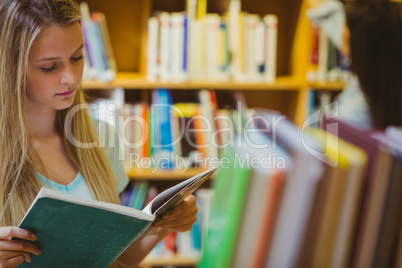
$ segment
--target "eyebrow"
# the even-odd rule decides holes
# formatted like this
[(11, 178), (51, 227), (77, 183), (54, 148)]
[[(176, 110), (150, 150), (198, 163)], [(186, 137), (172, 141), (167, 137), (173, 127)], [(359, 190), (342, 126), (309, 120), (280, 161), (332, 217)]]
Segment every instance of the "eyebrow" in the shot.
[[(37, 62), (48, 61), (57, 60), (61, 58), (59, 57), (47, 57), (49, 58), (44, 58), (37, 61)], [(82, 44), (73, 54), (77, 52), (83, 48), (84, 46), (84, 44)]]

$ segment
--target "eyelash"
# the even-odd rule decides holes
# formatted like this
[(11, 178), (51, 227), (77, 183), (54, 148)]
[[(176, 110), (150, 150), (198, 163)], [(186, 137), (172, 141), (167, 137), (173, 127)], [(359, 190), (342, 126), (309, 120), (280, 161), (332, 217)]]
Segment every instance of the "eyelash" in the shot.
[(76, 58), (72, 58), (70, 59), (74, 62), (78, 62), (84, 59), (84, 56), (82, 55)]
[[(52, 71), (56, 69), (57, 67), (56, 63), (55, 65), (51, 66), (53, 67), (47, 68), (41, 68), (41, 71), (47, 73)], [(84, 59), (84, 56), (82, 55), (76, 58), (71, 58), (71, 61), (75, 63), (76, 63)]]

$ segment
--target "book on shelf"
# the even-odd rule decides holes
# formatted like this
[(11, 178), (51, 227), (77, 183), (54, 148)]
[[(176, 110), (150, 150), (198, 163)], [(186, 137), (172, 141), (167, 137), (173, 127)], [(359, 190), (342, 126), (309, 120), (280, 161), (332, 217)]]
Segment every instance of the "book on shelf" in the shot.
[[(195, 244), (199, 241), (198, 237), (200, 233), (196, 226), (198, 226), (199, 219), (197, 216), (197, 221), (193, 225), (192, 229), (190, 231), (182, 232), (178, 232), (173, 235), (169, 236), (165, 238), (154, 247), (147, 257), (148, 260), (164, 258), (170, 259), (174, 256), (180, 259), (185, 258), (189, 258), (194, 259), (194, 263), (195, 263), (200, 251), (200, 247)], [(145, 203), (148, 204), (157, 195), (157, 191), (156, 187), (152, 186), (148, 192), (147, 199)], [(195, 195), (198, 196), (198, 192), (206, 190), (208, 189), (198, 189), (195, 191)]]
[[(264, 130), (268, 137), (276, 140), (276, 144), (283, 148), (291, 156), (292, 162), (292, 167), (289, 171), (285, 186), (283, 190), (273, 234), (271, 240), (266, 262), (269, 267), (294, 267), (296, 259), (307, 223), (312, 204), (312, 197), (316, 191), (316, 187), (323, 171), (322, 163), (307, 151), (304, 146), (303, 140), (300, 139), (302, 133), (297, 127), (287, 120), (281, 120), (281, 115), (263, 111), (257, 111), (257, 114), (261, 116), (261, 120), (257, 120), (256, 125), (260, 130)], [(304, 137), (307, 144), (315, 151), (320, 151), (317, 141), (312, 137), (306, 133)], [(271, 126), (276, 121), (276, 131), (266, 131), (267, 125), (263, 122), (270, 122)]]
[[(197, 219), (190, 230), (185, 232), (178, 232), (175, 236), (164, 239), (153, 249), (147, 257), (148, 259), (171, 258), (172, 254), (180, 258), (194, 259), (194, 264), (198, 258), (201, 251), (201, 242), (203, 234), (208, 227), (209, 212), (212, 205), (213, 191), (212, 189), (202, 188), (196, 190), (194, 194), (197, 198), (197, 207), (198, 205)], [(145, 202), (146, 206), (157, 194), (157, 190), (155, 186), (149, 187), (149, 190)], [(130, 193), (130, 185), (120, 196), (124, 196), (126, 192)]]
[(215, 196), (204, 244), (201, 259), (198, 265), (199, 268), (220, 267), (230, 267), (234, 249), (236, 244), (236, 239), (238, 232), (248, 186), (250, 169), (246, 167), (234, 168), (234, 153), (231, 148), (225, 148), (224, 157), (230, 160), (229, 166), (225, 168), (221, 168), (214, 179), (212, 188), (215, 190)]
[[(245, 127), (234, 140), (234, 145), (229, 148), (225, 148), (223, 157), (228, 163), (214, 180), (215, 195), (199, 267), (360, 267), (392, 267), (400, 261), (400, 236), (402, 183), (400, 179), (401, 169), (402, 142), (397, 138), (402, 132), (399, 127), (394, 126), (386, 132), (358, 129), (334, 118), (326, 118), (321, 129), (300, 129), (287, 120), (278, 113), (256, 109), (256, 117), (251, 129)], [(258, 166), (267, 154), (285, 159), (286, 169), (274, 176), (275, 169), (263, 168)], [(230, 180), (231, 188), (224, 184), (225, 179)], [(243, 134), (249, 136), (246, 144)], [(237, 199), (232, 201), (232, 195), (236, 195)]]
[[(174, 167), (173, 158), (173, 143), (171, 127), (171, 113), (172, 99), (170, 91), (166, 89), (160, 89), (152, 91), (152, 100), (151, 113), (153, 113), (152, 119), (150, 123), (153, 130), (153, 134), (151, 131), (151, 135), (153, 135), (153, 143), (151, 143), (151, 147), (153, 147), (151, 158), (154, 158), (156, 162), (161, 163), (161, 167), (165, 169), (171, 169)], [(162, 162), (158, 161), (162, 159)]]
[(178, 204), (190, 194), (192, 193), (217, 170), (210, 169), (184, 181), (160, 193), (142, 210), (135, 209), (108, 203), (78, 198), (49, 189), (42, 188), (18, 227), (34, 232), (39, 238), (34, 242), (42, 249), (42, 254), (38, 256), (33, 256), (30, 264), (24, 263), (19, 267), (61, 267), (67, 263), (71, 267), (109, 267), (122, 252), (132, 243), (143, 237), (151, 228), (152, 223)]
[(322, 142), (328, 158), (337, 163), (337, 172), (335, 177), (323, 178), (322, 183), (329, 183), (322, 188), (321, 194), (329, 199), (318, 201), (329, 205), (321, 211), (321, 225), (315, 230), (318, 234), (318, 242), (316, 245), (316, 250), (312, 257), (315, 261), (313, 267), (319, 267), (324, 266), (343, 267), (347, 266), (347, 261), (349, 260), (352, 247), (353, 236), (356, 231), (358, 213), (361, 202), (361, 198), (367, 162), (367, 157), (363, 150), (342, 140), (337, 140), (338, 137), (320, 130), (316, 130), (311, 133)]
[(391, 267), (395, 261), (398, 242), (398, 237), (400, 230), (400, 224), (402, 220), (402, 214), (400, 213), (402, 210), (402, 182), (401, 178), (402, 168), (402, 144), (400, 140), (397, 140), (390, 136), (382, 133), (377, 133), (372, 136), (387, 147), (392, 157), (390, 172), (388, 178), (387, 177), (388, 183), (386, 190), (386, 194), (383, 206), (380, 227), (376, 230), (378, 234), (377, 242), (375, 248), (375, 253), (373, 260), (373, 267)]
[(159, 48), (159, 22), (157, 17), (151, 17), (148, 21), (148, 28), (147, 51), (147, 79), (152, 82), (156, 80), (158, 73)]
[(265, 39), (264, 61), (264, 77), (266, 82), (272, 82), (275, 80), (276, 74), (277, 49), (278, 23), (278, 18), (274, 15), (265, 15), (263, 19), (265, 25), (264, 29), (265, 29), (264, 33)]
[(320, 124), (324, 121), (324, 117), (325, 117), (327, 113), (333, 109), (334, 102), (339, 95), (339, 91), (333, 90), (316, 90), (312, 88), (308, 90), (307, 109), (307, 121), (310, 126), (320, 127)]
[(116, 77), (117, 68), (111, 44), (105, 15), (100, 12), (90, 12), (87, 2), (80, 2), (80, 10), (82, 18), (82, 28), (85, 46), (85, 66), (83, 79), (94, 79), (102, 81), (111, 81)]
[(309, 43), (310, 47), (306, 76), (306, 80), (311, 83), (314, 82), (318, 82), (323, 83), (327, 82), (346, 81), (350, 76), (350, 59), (341, 52), (333, 43), (325, 32), (319, 26), (312, 24)]
[[(244, 159), (248, 155), (252, 158), (258, 158), (263, 159), (269, 157), (267, 150), (258, 148), (258, 145), (266, 145), (271, 149), (270, 153), (275, 154), (278, 158), (283, 157), (286, 164), (282, 167), (255, 165), (251, 169), (251, 175), (249, 180), (249, 184), (243, 211), (243, 215), (240, 223), (239, 232), (233, 256), (231, 267), (235, 268), (248, 267), (262, 267), (264, 263), (266, 253), (269, 247), (269, 243), (272, 233), (274, 220), (279, 203), (280, 194), (284, 181), (284, 175), (288, 172), (292, 165), (289, 155), (279, 147), (275, 147), (273, 141), (258, 131), (249, 135), (250, 142), (242, 141), (243, 146), (236, 149), (237, 156)], [(259, 237), (265, 237), (261, 241)]]
[(278, 20), (276, 15), (270, 14), (262, 17), (256, 14), (249, 14), (240, 10), (240, 1), (231, 1), (229, 13), (222, 16), (214, 13), (206, 13), (206, 1), (191, 2), (187, 0), (187, 11), (170, 13), (161, 11), (156, 12), (148, 21), (147, 70), (147, 76), (150, 81), (154, 81), (158, 79), (162, 81), (181, 81), (206, 79), (214, 81), (226, 82), (231, 78), (236, 81), (259, 82), (274, 82), (276, 75)]
[(177, 168), (181, 169), (191, 167), (208, 167), (216, 164), (223, 146), (229, 145), (233, 136), (234, 129), (240, 126), (239, 122), (246, 122), (245, 113), (249, 112), (245, 104), (244, 97), (239, 93), (218, 92), (204, 89), (197, 91), (189, 92), (187, 97), (177, 92), (164, 89), (154, 89), (152, 93), (151, 103), (125, 103), (118, 109), (123, 111), (124, 121), (117, 130), (119, 131), (120, 143), (124, 149), (125, 167), (130, 170), (137, 168), (141, 169), (148, 168), (144, 160), (150, 160), (149, 168), (170, 169)]

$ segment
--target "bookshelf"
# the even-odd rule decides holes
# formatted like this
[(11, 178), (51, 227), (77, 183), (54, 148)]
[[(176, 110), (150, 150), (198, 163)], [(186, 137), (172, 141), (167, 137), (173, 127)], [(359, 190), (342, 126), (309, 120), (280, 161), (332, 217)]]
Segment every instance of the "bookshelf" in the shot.
[(174, 256), (168, 257), (158, 258), (148, 257), (140, 264), (140, 268), (148, 268), (156, 266), (165, 266), (184, 267), (195, 266), (197, 263), (197, 259), (189, 257), (182, 257), (175, 255)]
[(244, 88), (251, 90), (298, 90), (303, 86), (303, 82), (291, 76), (283, 77), (278, 77), (274, 83), (265, 83), (261, 82), (257, 83), (251, 83), (247, 82), (241, 83), (232, 81), (224, 83), (204, 80), (183, 82), (166, 82), (158, 81), (152, 82), (148, 81), (144, 75), (137, 73), (127, 73), (118, 73), (113, 81), (109, 82), (101, 82), (94, 80), (88, 80), (83, 82), (83, 87), (86, 89), (112, 89), (120, 87), (128, 90), (133, 89), (146, 89), (151, 90), (155, 88), (169, 88), (177, 90), (182, 89), (193, 89), (195, 90), (203, 88), (211, 88), (217, 90), (244, 90)]
[[(132, 1), (124, 0), (112, 5), (107, 1), (88, 0), (87, 2), (91, 10), (104, 12), (106, 16), (112, 45), (119, 72), (113, 82), (83, 81), (83, 88), (88, 90), (99, 89), (112, 89), (120, 87), (129, 90), (148, 90), (156, 88), (168, 88), (174, 90), (196, 90), (204, 88), (209, 88), (217, 90), (236, 90), (242, 92), (248, 105), (252, 107), (260, 107), (278, 110), (301, 126), (306, 116), (305, 104), (307, 100), (306, 92), (311, 85), (304, 80), (306, 69), (308, 50), (309, 23), (304, 15), (308, 5), (307, 1), (299, 0), (276, 1), (272, 0), (266, 1), (255, 0), (251, 1), (242, 1), (242, 10), (260, 15), (269, 14), (277, 14), (279, 23), (278, 28), (277, 79), (272, 83), (252, 83), (197, 81), (185, 82), (149, 82), (146, 78), (147, 21), (153, 11), (160, 10), (169, 12), (185, 10), (185, 1), (174, 0), (167, 2), (158, 0)], [(208, 1), (208, 13), (215, 13), (222, 14), (228, 9), (229, 1)], [(336, 88), (334, 84), (329, 87)]]
[(336, 82), (328, 82), (324, 83), (320, 82), (309, 83), (309, 87), (318, 90), (331, 90), (338, 91), (343, 89), (346, 83), (339, 81)]
[[(160, 10), (172, 12), (185, 10), (185, 0), (121, 0), (117, 2), (112, 2), (105, 0), (86, 0), (91, 11), (100, 11), (105, 14), (107, 21), (112, 45), (118, 70), (116, 77), (112, 82), (103, 82), (92, 80), (83, 81), (82, 87), (87, 90), (112, 90), (116, 88), (123, 88), (128, 91), (143, 92), (134, 96), (143, 96), (153, 89), (158, 88), (165, 88), (177, 91), (184, 91), (206, 89), (213, 89), (217, 91), (240, 91), (249, 107), (260, 107), (279, 111), (292, 121), (301, 126), (307, 116), (307, 104), (310, 89), (321, 90), (339, 90), (343, 88), (343, 83), (309, 83), (305, 80), (308, 58), (310, 26), (305, 14), (308, 7), (308, 0), (242, 0), (242, 10), (260, 15), (271, 14), (277, 15), (279, 23), (278, 28), (277, 77), (274, 83), (241, 83), (232, 81), (224, 82), (217, 82), (206, 80), (183, 82), (151, 82), (146, 79), (147, 22), (153, 11)], [(132, 180), (154, 181), (158, 183), (186, 179), (200, 172), (200, 169), (191, 169), (183, 172), (177, 170), (169, 171), (132, 170), (127, 173)], [(196, 259), (174, 256), (170, 258), (147, 258), (140, 267), (168, 266), (194, 266), (198, 263)], [(229, 1), (217, 1), (209, 0), (207, 13), (215, 13), (222, 14), (228, 10)]]
[(180, 180), (184, 180), (196, 175), (201, 172), (203, 171), (203, 169), (195, 168), (190, 168), (192, 169), (182, 170), (176, 170), (178, 169), (159, 171), (161, 170), (154, 171), (149, 169), (139, 170), (135, 169), (131, 170), (128, 172), (128, 176), (133, 180), (145, 180), (154, 181), (152, 180), (159, 181), (163, 180), (167, 181)]

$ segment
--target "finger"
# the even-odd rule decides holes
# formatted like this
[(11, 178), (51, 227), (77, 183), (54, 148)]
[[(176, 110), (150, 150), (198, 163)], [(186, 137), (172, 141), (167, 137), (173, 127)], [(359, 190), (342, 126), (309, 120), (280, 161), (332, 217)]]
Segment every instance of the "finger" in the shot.
[(190, 195), (188, 196), (174, 208), (170, 211), (176, 211), (182, 209), (188, 208), (189, 207), (196, 206), (196, 197), (194, 195)]
[(0, 227), (0, 239), (11, 239), (12, 237), (17, 238), (28, 240), (35, 241), (37, 238), (35, 234), (27, 230), (12, 226), (7, 226), (9, 227)]
[(176, 224), (170, 223), (160, 227), (162, 229), (171, 230), (169, 231), (178, 232), (182, 232), (187, 231), (192, 229), (193, 223), (188, 223), (182, 224), (184, 223), (178, 224)]
[(197, 214), (195, 213), (188, 213), (190, 214), (182, 215), (180, 216), (182, 217), (175, 217), (163, 218), (159, 219), (156, 223), (158, 225), (163, 225), (171, 222), (175, 223), (182, 222), (189, 222), (194, 220), (195, 222), (197, 219)]
[(5, 260), (0, 261), (0, 265), (1, 267), (12, 268), (18, 265), (23, 263), (25, 260), (24, 256), (18, 256)]
[(160, 218), (157, 222), (160, 223), (164, 223), (174, 221), (182, 221), (187, 218), (192, 218), (196, 219), (197, 217), (197, 210), (191, 210), (193, 211), (188, 211), (185, 213), (183, 213), (175, 215), (168, 215), (165, 217)]
[(5, 240), (1, 241), (0, 242), (0, 250), (13, 251), (22, 251), (35, 254), (35, 255), (39, 255), (41, 252), (39, 248), (35, 245), (29, 242), (21, 240), (3, 241)]
[(186, 225), (192, 226), (197, 219), (196, 215), (192, 215), (184, 218), (179, 219), (167, 220), (162, 220), (162, 219), (156, 222), (155, 222), (154, 226), (157, 227), (172, 229), (174, 229), (178, 226), (188, 226)]
[(20, 256), (24, 256), (24, 260), (28, 262), (29, 264), (32, 260), (32, 257), (30, 253), (22, 251), (0, 251), (0, 260), (6, 260)]
[(189, 201), (194, 202), (192, 201), (196, 202), (196, 197), (192, 194), (185, 198), (185, 201)]
[(196, 213), (198, 212), (198, 208), (196, 204), (195, 198), (194, 196), (194, 200), (192, 199), (182, 202), (177, 206), (173, 209), (164, 214), (163, 218), (167, 218), (180, 217), (184, 214), (182, 213), (189, 214)]

